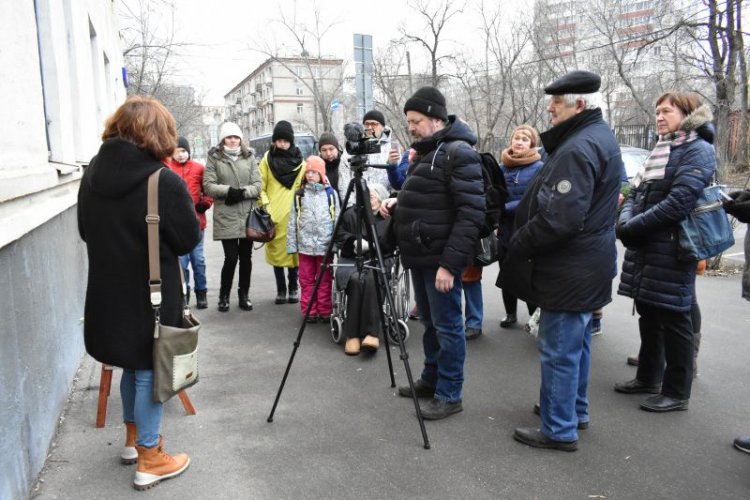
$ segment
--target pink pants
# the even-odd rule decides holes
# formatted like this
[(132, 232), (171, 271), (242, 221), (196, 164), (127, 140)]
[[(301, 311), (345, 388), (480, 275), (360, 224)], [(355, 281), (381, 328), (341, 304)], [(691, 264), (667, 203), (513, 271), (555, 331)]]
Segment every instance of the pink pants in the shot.
[[(302, 313), (305, 313), (310, 302), (315, 284), (324, 256), (312, 256), (299, 253), (299, 280), (301, 291), (300, 305)], [(317, 315), (330, 316), (332, 311), (332, 289), (333, 273), (331, 268), (327, 267), (324, 272), (317, 294), (315, 303), (313, 303), (310, 313), (310, 317)]]

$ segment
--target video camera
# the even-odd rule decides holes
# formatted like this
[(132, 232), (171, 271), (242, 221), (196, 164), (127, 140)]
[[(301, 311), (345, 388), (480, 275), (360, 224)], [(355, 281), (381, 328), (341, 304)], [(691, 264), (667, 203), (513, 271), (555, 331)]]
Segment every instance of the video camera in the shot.
[(371, 138), (366, 135), (362, 124), (355, 122), (351, 122), (344, 125), (344, 133), (346, 140), (345, 146), (347, 153), (353, 156), (357, 156), (373, 154), (381, 152), (381, 146), (377, 138)]

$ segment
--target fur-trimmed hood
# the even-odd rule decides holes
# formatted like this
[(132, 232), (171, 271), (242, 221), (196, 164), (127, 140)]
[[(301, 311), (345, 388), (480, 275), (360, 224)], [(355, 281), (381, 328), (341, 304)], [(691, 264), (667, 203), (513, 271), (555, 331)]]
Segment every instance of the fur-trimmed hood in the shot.
[(712, 144), (715, 136), (715, 130), (712, 123), (713, 115), (709, 106), (704, 104), (699, 107), (686, 117), (681, 122), (678, 130), (689, 132), (695, 130), (701, 138)]

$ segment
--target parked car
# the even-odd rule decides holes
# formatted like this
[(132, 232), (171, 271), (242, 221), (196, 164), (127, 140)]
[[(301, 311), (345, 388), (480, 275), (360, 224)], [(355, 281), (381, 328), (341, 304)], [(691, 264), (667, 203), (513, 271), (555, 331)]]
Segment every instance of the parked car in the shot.
[(633, 178), (639, 171), (641, 167), (649, 155), (650, 151), (643, 149), (620, 144), (620, 148), (622, 157), (625, 167), (627, 173), (628, 181), (632, 182)]

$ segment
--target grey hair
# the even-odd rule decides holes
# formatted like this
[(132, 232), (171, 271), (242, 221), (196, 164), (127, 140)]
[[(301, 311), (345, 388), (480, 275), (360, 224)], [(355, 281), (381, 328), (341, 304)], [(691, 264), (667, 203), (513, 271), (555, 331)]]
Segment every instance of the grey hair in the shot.
[(389, 191), (385, 187), (385, 186), (379, 183), (370, 183), (369, 188), (370, 192), (376, 194), (380, 200), (382, 202), (390, 196)]
[(574, 107), (579, 99), (584, 101), (584, 109), (588, 110), (600, 108), (602, 101), (602, 96), (600, 92), (594, 92), (596, 93), (580, 94), (566, 94), (562, 96), (565, 102), (568, 107)]

